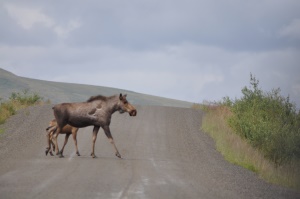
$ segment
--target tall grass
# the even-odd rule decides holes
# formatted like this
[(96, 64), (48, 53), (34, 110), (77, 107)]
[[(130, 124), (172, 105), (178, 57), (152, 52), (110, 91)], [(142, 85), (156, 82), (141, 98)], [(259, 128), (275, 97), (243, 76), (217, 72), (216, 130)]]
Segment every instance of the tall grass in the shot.
[(18, 92), (13, 92), (10, 97), (8, 101), (2, 102), (0, 105), (0, 124), (3, 124), (6, 120), (6, 119), (15, 114), (16, 114), (17, 111), (23, 108), (25, 108), (29, 106), (41, 103), (43, 98), (38, 95), (39, 94), (34, 93), (32, 94), (27, 91), (29, 90), (24, 90), (24, 91), (20, 93)]
[(203, 120), (202, 127), (205, 132), (207, 132), (215, 139), (217, 148), (228, 161), (242, 166), (257, 173), (263, 178), (270, 182), (280, 184), (298, 189), (300, 188), (300, 111), (297, 112), (294, 104), (289, 101), (289, 97), (286, 98), (280, 95), (280, 89), (275, 89), (270, 92), (264, 92), (258, 87), (259, 81), (250, 74), (250, 87), (245, 87), (241, 90), (243, 95), (240, 99), (230, 100), (227, 96), (222, 103), (216, 103), (200, 107), (207, 112)]
[(217, 150), (223, 155), (226, 160), (234, 164), (241, 166), (258, 174), (260, 177), (269, 182), (300, 190), (300, 161), (295, 159), (287, 164), (279, 166), (270, 160), (265, 157), (260, 150), (255, 148), (243, 138), (234, 132), (232, 128), (228, 124), (228, 120), (233, 114), (228, 107), (220, 105), (216, 105), (210, 106), (209, 105), (204, 107), (206, 113), (203, 119), (202, 123), (202, 127), (203, 131), (209, 134), (215, 141)]

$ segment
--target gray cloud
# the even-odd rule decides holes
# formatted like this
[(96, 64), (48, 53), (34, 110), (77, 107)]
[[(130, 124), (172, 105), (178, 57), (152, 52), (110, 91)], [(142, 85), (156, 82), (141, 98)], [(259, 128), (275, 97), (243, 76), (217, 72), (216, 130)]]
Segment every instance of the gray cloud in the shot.
[[(31, 30), (38, 40), (39, 36), (46, 34), (48, 28), (48, 36), (54, 33), (56, 26), (65, 27), (72, 21), (75, 23), (80, 23), (81, 27), (76, 30), (65, 40), (68, 44), (77, 46), (106, 45), (122, 46), (126, 48), (148, 48), (152, 46), (157, 46), (173, 44), (179, 44), (183, 42), (190, 42), (205, 45), (219, 46), (227, 49), (236, 50), (260, 50), (292, 46), (299, 48), (299, 38), (291, 39), (289, 36), (294, 33), (294, 24), (299, 18), (298, 10), (300, 9), (299, 3), (295, 1), (274, 1), (270, 2), (252, 1), (247, 3), (239, 1), (147, 1), (136, 1), (91, 1), (83, 3), (82, 1), (64, 1), (57, 3), (49, 2), (45, 5), (34, 2), (28, 4), (11, 2), (3, 3), (4, 16), (7, 20), (11, 20), (14, 11), (24, 20), (23, 24), (31, 24), (29, 18), (20, 16), (26, 13), (19, 10), (32, 10), (28, 13), (36, 13), (36, 18), (39, 22)], [(44, 29), (44, 34), (38, 34), (41, 29)], [(283, 35), (288, 37), (281, 37)]]
[[(0, 2), (0, 24), (2, 28), (0, 35), (0, 67), (11, 71), (22, 76), (68, 82), (74, 82), (116, 87), (157, 95), (197, 102), (204, 100), (218, 100), (227, 95), (233, 97), (239, 96), (241, 88), (248, 84), (251, 71), (261, 82), (262, 88), (269, 89), (280, 87), (284, 95), (290, 94), (292, 99), (299, 104), (300, 100), (299, 63), (300, 39), (299, 35), (300, 25), (300, 3), (292, 0), (259, 1), (243, 2), (235, 0), (231, 1), (153, 1), (90, 1), (86, 2), (78, 1), (43, 2), (39, 1), (12, 1)], [(54, 72), (56, 68), (60, 73)]]

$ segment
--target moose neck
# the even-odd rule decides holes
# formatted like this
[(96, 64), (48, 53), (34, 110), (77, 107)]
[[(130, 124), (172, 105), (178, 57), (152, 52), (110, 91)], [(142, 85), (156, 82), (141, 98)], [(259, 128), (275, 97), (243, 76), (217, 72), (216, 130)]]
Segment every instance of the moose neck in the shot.
[(118, 104), (119, 100), (118, 96), (115, 96), (107, 100), (106, 104), (107, 108), (107, 112), (111, 113), (112, 114), (118, 110), (119, 109), (119, 105)]

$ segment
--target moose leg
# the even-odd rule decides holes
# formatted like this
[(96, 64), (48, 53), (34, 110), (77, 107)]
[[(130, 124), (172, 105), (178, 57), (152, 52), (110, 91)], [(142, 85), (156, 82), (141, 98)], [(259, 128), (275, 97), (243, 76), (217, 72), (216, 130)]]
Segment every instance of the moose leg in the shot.
[(95, 154), (94, 150), (95, 148), (95, 143), (97, 138), (97, 134), (99, 130), (100, 127), (98, 126), (94, 126), (93, 132), (92, 145), (92, 151), (91, 155), (94, 159), (96, 157)]
[(53, 137), (54, 132), (55, 134), (56, 129), (55, 127), (54, 131), (51, 132), (50, 137), (50, 146), (52, 145), (52, 149), (51, 151), (51, 147), (50, 147), (50, 151), (49, 152), (51, 156), (53, 156), (53, 152), (52, 151), (54, 151), (55, 153), (55, 145), (52, 139)]
[(68, 139), (70, 135), (70, 133), (68, 133), (65, 135), (65, 139), (64, 144), (60, 152), (61, 156), (63, 156), (63, 152), (66, 145), (68, 141)]
[(56, 150), (55, 149), (55, 145), (52, 140), (52, 136), (50, 139), (50, 141), (52, 146), (52, 150), (51, 151), (51, 147), (50, 146), (50, 151), (49, 152), (51, 156), (53, 156), (53, 152), (51, 152)]
[(57, 156), (58, 154), (60, 158), (63, 157), (62, 154), (60, 154), (58, 146), (57, 138), (60, 133), (62, 129), (61, 127), (58, 127), (55, 134), (53, 136), (54, 141), (55, 145), (55, 151)]
[(78, 130), (74, 131), (73, 130), (72, 134), (75, 146), (76, 150), (76, 153), (79, 157), (80, 155), (77, 144), (77, 132)]
[(53, 133), (56, 129), (56, 126), (51, 126), (46, 129), (47, 133), (46, 135), (47, 143), (47, 147), (45, 152), (46, 156), (48, 153), (49, 151), (52, 156), (51, 145), (52, 143), (53, 145), (52, 138)]
[[(52, 131), (49, 138), (50, 146), (49, 152), (52, 157), (53, 155), (53, 151), (55, 151), (55, 145), (53, 141), (52, 140), (53, 136), (53, 132)], [(52, 150), (51, 148), (52, 145)]]
[(47, 131), (46, 137), (47, 141), (47, 146), (45, 151), (46, 157), (49, 151), (50, 151), (51, 154), (51, 149), (50, 136), (50, 132)]
[(115, 144), (112, 136), (110, 130), (109, 126), (107, 126), (103, 127), (103, 128), (106, 135), (109, 140), (109, 141), (113, 146), (115, 150), (115, 154), (118, 158), (122, 158), (121, 157), (120, 153), (119, 153), (117, 148)]

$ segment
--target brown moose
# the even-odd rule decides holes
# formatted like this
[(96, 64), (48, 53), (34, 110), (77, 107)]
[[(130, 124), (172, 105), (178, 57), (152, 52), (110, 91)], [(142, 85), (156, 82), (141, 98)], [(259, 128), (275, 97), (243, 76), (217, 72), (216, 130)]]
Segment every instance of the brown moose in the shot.
[(107, 97), (100, 95), (90, 97), (86, 102), (74, 103), (66, 103), (58, 104), (53, 107), (54, 115), (57, 122), (57, 129), (53, 137), (56, 153), (61, 157), (63, 157), (58, 148), (57, 138), (59, 134), (63, 131), (63, 127), (68, 124), (72, 126), (77, 128), (81, 128), (89, 126), (94, 126), (93, 130), (92, 149), (91, 155), (94, 159), (96, 157), (94, 149), (95, 149), (95, 142), (97, 138), (97, 134), (101, 126), (102, 127), (111, 144), (112, 144), (115, 150), (115, 155), (120, 158), (122, 158), (114, 142), (109, 126), (110, 126), (112, 114), (117, 111), (121, 113), (128, 112), (130, 116), (136, 116), (137, 112), (134, 106), (129, 103), (126, 98), (127, 94), (126, 96), (121, 94)]

